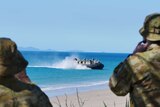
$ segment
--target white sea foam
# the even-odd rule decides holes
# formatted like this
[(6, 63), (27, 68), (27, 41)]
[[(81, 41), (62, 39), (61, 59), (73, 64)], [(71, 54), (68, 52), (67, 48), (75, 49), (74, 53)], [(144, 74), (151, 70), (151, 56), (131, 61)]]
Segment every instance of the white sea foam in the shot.
[(55, 63), (53, 65), (54, 68), (69, 69), (90, 69), (85, 66), (78, 64), (73, 60), (75, 57), (76, 56), (69, 56), (71, 57), (67, 57), (63, 60)]
[(74, 61), (74, 58), (79, 58), (77, 56), (73, 55), (71, 56), (65, 57), (64, 59), (57, 61), (56, 61), (52, 64), (50, 64), (46, 65), (46, 64), (43, 66), (28, 66), (31, 67), (43, 67), (50, 68), (65, 69), (91, 69), (89, 68), (88, 68), (85, 66), (79, 64)]
[(107, 86), (108, 82), (109, 81), (102, 81), (98, 82), (95, 82), (83, 84), (78, 85), (76, 84), (75, 84), (70, 85), (72, 84), (68, 85), (56, 86), (58, 87), (50, 85), (46, 86), (41, 86), (41, 89), (44, 91), (49, 91), (53, 90), (51, 91), (60, 90), (67, 89), (78, 88), (91, 87), (105, 85)]

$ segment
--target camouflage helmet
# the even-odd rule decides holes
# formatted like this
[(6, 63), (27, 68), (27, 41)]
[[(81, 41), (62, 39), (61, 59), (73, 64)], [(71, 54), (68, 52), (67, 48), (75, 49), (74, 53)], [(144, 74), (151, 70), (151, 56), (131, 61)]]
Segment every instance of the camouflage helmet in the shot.
[(160, 13), (153, 13), (155, 14), (148, 15), (145, 19), (144, 25), (143, 26), (139, 31), (142, 36), (148, 40), (153, 41), (160, 41)]
[(17, 46), (15, 42), (8, 38), (0, 38), (0, 76), (4, 76), (13, 75), (21, 71), (26, 67), (28, 63), (24, 58), (21, 53), (17, 50)]

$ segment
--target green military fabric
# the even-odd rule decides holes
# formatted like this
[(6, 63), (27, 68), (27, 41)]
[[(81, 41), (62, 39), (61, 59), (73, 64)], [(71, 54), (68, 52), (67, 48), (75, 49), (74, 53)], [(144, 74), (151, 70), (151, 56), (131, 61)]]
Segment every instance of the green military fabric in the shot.
[(0, 58), (3, 59), (1, 58), (5, 59), (10, 57), (11, 56), (15, 55), (17, 48), (16, 43), (15, 45), (15, 41), (14, 43), (11, 39), (7, 38), (0, 38)]
[(17, 47), (15, 43), (15, 41), (14, 43), (11, 39), (5, 38), (0, 38), (0, 76), (4, 76), (15, 75), (17, 73), (22, 71), (28, 64), (28, 63), (17, 49)]
[(52, 106), (47, 96), (41, 91), (39, 87), (30, 83), (25, 83), (15, 78), (15, 74), (19, 73), (20, 72), (25, 69), (28, 63), (24, 58), (22, 54), (17, 50), (17, 47), (15, 43), (11, 39), (5, 38), (0, 38), (0, 107), (52, 107)]
[(140, 32), (139, 30), (140, 34), (148, 40), (153, 41), (159, 41), (160, 39), (160, 14), (158, 13), (153, 13), (155, 14), (148, 15), (145, 19), (144, 25), (143, 26), (140, 30)]
[(9, 76), (14, 75), (20, 72), (25, 68), (27, 68), (25, 67), (29, 64), (28, 63), (23, 57), (19, 51), (17, 51), (14, 56), (9, 57), (9, 59), (6, 58), (3, 62), (2, 60), (4, 59), (0, 58), (1, 61), (0, 62), (0, 76)]
[(27, 84), (22, 82), (18, 80), (14, 77), (6, 77), (4, 78), (0, 78), (0, 107), (52, 107), (51, 103), (50, 103), (48, 98), (40, 89), (40, 88), (35, 85), (31, 84)]
[(159, 46), (155, 44), (151, 44), (153, 45), (149, 46), (146, 52), (140, 52), (134, 55), (129, 56), (127, 59), (115, 68), (114, 72), (110, 79), (110, 82), (109, 82), (111, 90), (116, 94), (120, 96), (123, 96), (129, 93), (130, 93), (131, 103), (132, 107), (160, 107), (160, 46)]

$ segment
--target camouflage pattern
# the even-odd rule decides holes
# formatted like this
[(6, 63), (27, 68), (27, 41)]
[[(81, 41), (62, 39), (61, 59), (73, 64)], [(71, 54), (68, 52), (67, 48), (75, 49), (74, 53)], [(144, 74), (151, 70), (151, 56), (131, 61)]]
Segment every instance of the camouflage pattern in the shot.
[(158, 13), (153, 13), (155, 14), (148, 15), (145, 20), (144, 25), (139, 31), (141, 35), (147, 39), (147, 40), (154, 41), (160, 41), (160, 14)]
[(14, 42), (11, 40), (7, 38), (0, 38), (0, 76), (9, 76), (14, 75), (23, 70), (28, 64), (28, 63), (24, 58), (21, 53), (17, 50), (17, 46), (16, 46), (15, 42)]
[(160, 46), (159, 46), (155, 44), (151, 44), (145, 52), (140, 52), (133, 55), (131, 55), (127, 58), (126, 58), (124, 62), (120, 63), (115, 69), (113, 74), (111, 77), (109, 82), (111, 90), (117, 95), (122, 96), (126, 95), (126, 94), (130, 93), (131, 105), (131, 107), (160, 107)]
[(3, 77), (5, 78), (0, 78), (0, 107), (52, 107), (51, 103), (50, 103), (48, 98), (40, 89), (40, 88), (33, 84), (29, 83), (27, 84), (18, 80), (14, 77)]
[(16, 78), (15, 79), (15, 74), (16, 74), (23, 71), (26, 67), (28, 63), (17, 49), (16, 43), (11, 40), (7, 38), (0, 38), (0, 107), (52, 107), (52, 106), (47, 96), (41, 91), (39, 87), (31, 83), (26, 83), (21, 81)]

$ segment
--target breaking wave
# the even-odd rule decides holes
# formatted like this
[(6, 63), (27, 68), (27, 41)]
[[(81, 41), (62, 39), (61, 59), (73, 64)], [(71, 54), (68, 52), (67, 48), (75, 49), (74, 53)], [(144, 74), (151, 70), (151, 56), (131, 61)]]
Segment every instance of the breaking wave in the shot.
[(41, 86), (41, 89), (44, 91), (57, 90), (69, 89), (76, 88), (90, 87), (99, 86), (104, 86), (104, 84), (107, 88), (107, 84), (110, 82), (106, 81), (96, 81), (98, 82), (93, 83), (95, 82), (78, 85), (76, 84), (65, 85), (56, 87), (51, 85), (45, 86)]

